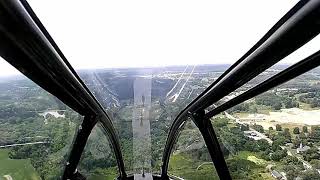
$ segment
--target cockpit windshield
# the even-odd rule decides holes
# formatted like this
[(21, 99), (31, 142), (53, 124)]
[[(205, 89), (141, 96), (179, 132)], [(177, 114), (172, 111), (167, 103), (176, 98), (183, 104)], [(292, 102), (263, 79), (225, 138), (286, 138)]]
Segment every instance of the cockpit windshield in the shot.
[[(93, 3), (74, 1), (48, 2), (30, 1), (30, 4), (68, 59), (98, 100), (112, 117), (113, 122), (119, 134), (124, 155), (127, 171), (139, 172), (143, 167), (148, 171), (160, 172), (160, 164), (163, 150), (169, 129), (173, 120), (179, 112), (205, 89), (258, 40), (279, 19), (294, 5), (297, 1), (272, 1), (220, 2), (204, 1), (200, 3), (191, 1), (173, 1), (151, 2), (145, 1), (125, 2), (100, 1)], [(138, 149), (144, 149), (143, 158)]]
[[(136, 1), (46, 1), (28, 0), (30, 5), (88, 89), (93, 95), (111, 120), (119, 138), (125, 169), (128, 174), (160, 174), (164, 150), (170, 129), (178, 114), (216, 80), (244, 54), (286, 13), (296, 4), (298, 0), (233, 1), (163, 1), (155, 2), (142, 0)], [(49, 94), (27, 80), (6, 81), (18, 73), (5, 63), (0, 62), (0, 76), (5, 78), (0, 80), (0, 131), (3, 135), (0, 139), (0, 176), (18, 177), (9, 170), (2, 172), (1, 167), (8, 158), (30, 160), (29, 165), (36, 170), (34, 176), (49, 179), (55, 177), (57, 173), (43, 170), (33, 153), (27, 154), (30, 149), (18, 147), (6, 149), (7, 145), (29, 143), (31, 137), (45, 144), (44, 150), (48, 156), (48, 160), (55, 169), (58, 164), (66, 163), (63, 157), (67, 156), (69, 147), (80, 124), (80, 116), (61, 102), (56, 100)], [(312, 91), (305, 92), (307, 88), (296, 89), (290, 84), (281, 90), (269, 91), (268, 97), (264, 94), (232, 108), (210, 119), (218, 135), (220, 145), (232, 176), (237, 180), (236, 174), (253, 173), (252, 177), (270, 178), (269, 173), (262, 173), (262, 166), (268, 166), (271, 174), (280, 171), (290, 171), (280, 160), (286, 156), (284, 149), (303, 148), (310, 144), (304, 144), (298, 135), (304, 126), (300, 124), (294, 136), (297, 142), (281, 141), (285, 148), (273, 147), (272, 143), (262, 140), (266, 129), (275, 136), (281, 134), (277, 127), (280, 115), (275, 119), (270, 119), (270, 128), (258, 121), (263, 117), (268, 117), (275, 113), (285, 112), (291, 114), (290, 107), (306, 110), (316, 110), (318, 95)], [(209, 177), (205, 175), (210, 170), (210, 176), (218, 177), (215, 169), (209, 168), (208, 164), (212, 163), (205, 144), (195, 123), (189, 122), (180, 127), (184, 130), (173, 152), (169, 172), (187, 179), (195, 179), (195, 175), (189, 172), (196, 171), (200, 177)], [(99, 138), (104, 135), (103, 126), (98, 125), (92, 132), (78, 168), (80, 173), (96, 178), (117, 177), (119, 171), (109, 139), (103, 138), (104, 146), (99, 146)], [(206, 109), (208, 111), (238, 96), (259, 83), (318, 50), (320, 39), (318, 36), (300, 49), (266, 71)], [(316, 89), (320, 81), (317, 73), (308, 75), (310, 89)], [(287, 158), (282, 161), (297, 161), (307, 155), (297, 152), (297, 158)], [(178, 163), (192, 166), (187, 173), (180, 168)], [(248, 163), (241, 169), (235, 168), (235, 163)], [(285, 124), (286, 133), (297, 128)], [(54, 131), (56, 126), (63, 126), (61, 132)], [(270, 103), (268, 98), (277, 99), (277, 104)], [(21, 140), (20, 133), (31, 134)], [(268, 149), (272, 155), (261, 161), (266, 155)], [(296, 163), (297, 169), (302, 170), (301, 163)], [(274, 160), (276, 155), (284, 156), (278, 160)], [(260, 144), (253, 145), (257, 137)], [(92, 152), (98, 152), (98, 156), (92, 156)], [(318, 167), (320, 162), (311, 162)], [(108, 164), (101, 162), (109, 158)], [(318, 144), (309, 148), (315, 150)], [(34, 116), (27, 116), (32, 111)], [(40, 132), (34, 134), (35, 128)], [(20, 113), (13, 113), (13, 109)]]

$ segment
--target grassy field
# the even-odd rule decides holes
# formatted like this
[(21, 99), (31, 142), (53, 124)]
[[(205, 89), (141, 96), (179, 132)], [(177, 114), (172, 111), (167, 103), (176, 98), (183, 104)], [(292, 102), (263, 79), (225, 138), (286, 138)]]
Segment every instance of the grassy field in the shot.
[(0, 179), (4, 179), (3, 176), (5, 175), (9, 175), (15, 180), (40, 180), (40, 178), (32, 166), (30, 160), (28, 159), (18, 159), (20, 160), (14, 159), (9, 159), (8, 154), (9, 150), (4, 149), (0, 149)]
[(86, 179), (91, 180), (113, 180), (118, 176), (114, 175), (108, 176), (100, 175), (92, 175), (90, 176)]
[(117, 167), (112, 167), (105, 169), (101, 169), (99, 168), (95, 170), (95, 172), (87, 174), (86, 176), (89, 177), (86, 179), (91, 180), (113, 180), (117, 178), (118, 176), (118, 172)]
[(267, 165), (267, 161), (264, 160), (259, 158), (259, 155), (256, 153), (248, 151), (240, 151), (237, 155), (238, 158), (245, 159), (253, 162), (260, 165)]
[[(219, 179), (211, 163), (205, 163), (198, 169), (196, 168), (204, 162), (197, 161), (193, 159), (186, 154), (181, 153), (177, 153), (172, 155), (170, 159), (169, 168), (169, 174), (171, 174), (188, 180), (197, 179), (203, 180), (208, 179)], [(267, 161), (260, 158), (258, 153), (251, 152), (247, 151), (241, 151), (236, 155), (228, 157), (231, 159), (242, 159), (252, 163), (256, 164), (256, 166), (250, 166), (250, 173), (255, 174), (255, 176), (248, 176), (249, 180), (255, 177), (256, 180), (273, 180), (273, 178), (270, 174), (266, 168), (267, 165), (272, 164), (277, 165), (271, 162)]]
[(197, 167), (204, 162), (195, 161), (192, 158), (185, 154), (179, 153), (180, 154), (175, 154), (171, 155), (169, 166), (169, 174), (171, 174), (189, 180), (207, 180), (209, 179), (214, 180), (219, 179), (219, 178), (212, 164), (206, 164), (202, 165), (198, 170)]
[(274, 179), (270, 174), (264, 167), (265, 167), (270, 164), (274, 164), (270, 162), (263, 159), (259, 158), (259, 156), (257, 153), (246, 151), (240, 151), (237, 155), (232, 158), (238, 158), (250, 161), (261, 167), (262, 168), (250, 169), (252, 170), (254, 174), (258, 174), (259, 175), (257, 178), (257, 179), (266, 180), (272, 180)]

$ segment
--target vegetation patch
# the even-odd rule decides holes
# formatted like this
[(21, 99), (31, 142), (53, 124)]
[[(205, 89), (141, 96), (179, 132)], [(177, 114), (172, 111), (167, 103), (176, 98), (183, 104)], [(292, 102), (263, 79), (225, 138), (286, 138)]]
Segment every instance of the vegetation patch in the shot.
[(266, 161), (262, 159), (260, 159), (255, 156), (248, 156), (247, 159), (248, 160), (253, 162), (259, 165), (263, 165), (266, 164)]
[(215, 179), (213, 180), (219, 179), (215, 169), (214, 169), (212, 164), (206, 164), (200, 165), (204, 162), (197, 161), (187, 154), (183, 153), (179, 153), (177, 154), (173, 154), (170, 159), (169, 168), (169, 173), (176, 176), (181, 177), (185, 179), (196, 180), (200, 180)]
[(4, 149), (0, 149), (0, 178), (1, 180), (4, 175), (9, 175), (15, 180), (40, 180), (40, 178), (31, 164), (31, 161), (28, 159), (10, 159), (8, 154), (9, 152), (9, 150)]

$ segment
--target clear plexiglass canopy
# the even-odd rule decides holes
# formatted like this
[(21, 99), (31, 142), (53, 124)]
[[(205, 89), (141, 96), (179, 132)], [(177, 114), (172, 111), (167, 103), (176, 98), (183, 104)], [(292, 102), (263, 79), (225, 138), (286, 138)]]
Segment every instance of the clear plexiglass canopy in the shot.
[[(270, 0), (260, 1), (250, 0), (238, 2), (192, 1), (163, 1), (159, 2), (141, 1), (98, 1), (94, 2), (76, 1), (43, 1), (29, 0), (30, 5), (74, 68), (96, 98), (110, 116), (120, 140), (126, 171), (133, 174), (146, 173), (160, 173), (161, 159), (166, 141), (172, 122), (179, 112), (203, 91), (248, 50), (291, 8), (299, 1), (284, 1)], [(318, 113), (318, 87), (320, 74), (316, 71), (307, 75), (308, 83), (302, 84), (301, 79), (270, 92), (265, 96), (260, 96), (215, 117), (215, 127), (220, 137), (222, 149), (231, 172), (252, 173), (254, 177), (269, 178), (276, 176), (284, 176), (282, 172), (289, 174), (292, 171), (316, 169), (320, 168), (319, 156), (312, 158), (302, 153), (310, 149), (314, 150), (319, 147), (319, 142), (310, 145), (305, 140), (315, 124), (302, 122), (291, 124), (283, 120), (281, 112), (289, 114), (302, 113), (298, 116), (311, 116)], [(210, 178), (218, 178), (212, 164), (205, 145), (194, 124), (187, 123), (171, 157), (169, 173), (189, 180), (197, 177), (208, 178), (205, 174), (210, 171)], [(117, 176), (116, 162), (110, 146), (97, 143), (103, 134), (98, 125), (90, 137), (78, 169), (90, 178), (113, 178)], [(266, 71), (265, 77), (270, 77), (281, 70), (318, 50), (320, 39), (316, 37), (303, 47)], [(8, 63), (1, 62), (4, 86), (16, 72)], [(237, 91), (225, 97), (231, 99), (257, 84), (259, 79), (247, 84)], [(16, 91), (8, 95), (8, 89), (0, 87), (0, 95), (7, 101), (7, 97), (15, 96), (24, 91)], [(269, 142), (271, 140), (289, 148), (279, 148)], [(283, 134), (288, 139), (288, 132), (292, 141), (286, 141), (277, 136)], [(35, 177), (46, 173), (42, 170), (36, 169)], [(7, 151), (3, 151), (11, 158), (20, 157)], [(259, 123), (265, 118), (271, 118), (269, 124)], [(37, 94), (32, 94), (31, 99), (45, 98)], [(233, 167), (238, 163), (248, 163), (245, 167)], [(0, 175), (7, 176), (11, 171), (0, 171)], [(269, 167), (267, 173), (261, 171), (262, 166)], [(241, 125), (234, 123), (238, 118), (243, 119)], [(77, 123), (70, 121), (69, 126), (73, 128)], [(0, 138), (6, 145), (9, 138)], [(51, 117), (49, 124), (55, 121), (55, 116)], [(103, 144), (108, 144), (108, 139), (102, 139)], [(52, 107), (48, 107), (44, 112), (52, 111)], [(21, 152), (14, 148), (13, 153)], [(238, 135), (240, 139), (230, 138)], [(272, 97), (273, 101), (269, 102), (268, 97)], [(315, 111), (310, 114), (303, 111)], [(276, 136), (275, 140), (268, 136)], [(293, 166), (287, 167), (286, 162)], [(1, 131), (7, 131), (1, 126)], [(31, 164), (36, 163), (31, 159)]]

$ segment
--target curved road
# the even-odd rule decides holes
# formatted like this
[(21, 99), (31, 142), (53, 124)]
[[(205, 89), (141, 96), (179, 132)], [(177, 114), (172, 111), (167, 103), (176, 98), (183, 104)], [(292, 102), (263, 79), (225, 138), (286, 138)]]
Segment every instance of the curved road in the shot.
[(13, 180), (13, 178), (9, 175), (4, 175), (3, 177), (7, 180)]

